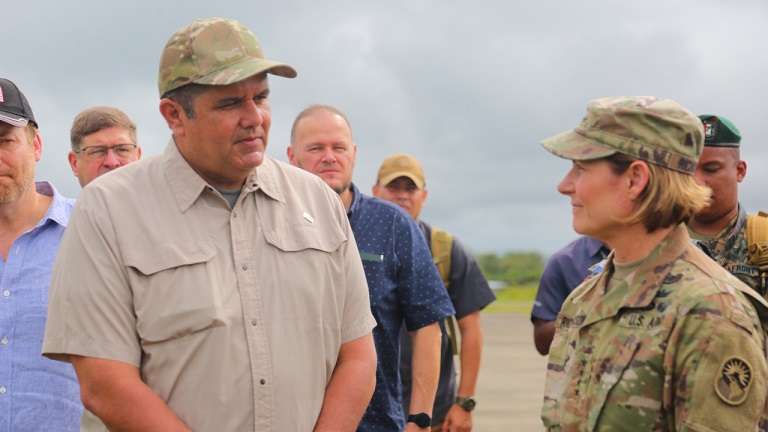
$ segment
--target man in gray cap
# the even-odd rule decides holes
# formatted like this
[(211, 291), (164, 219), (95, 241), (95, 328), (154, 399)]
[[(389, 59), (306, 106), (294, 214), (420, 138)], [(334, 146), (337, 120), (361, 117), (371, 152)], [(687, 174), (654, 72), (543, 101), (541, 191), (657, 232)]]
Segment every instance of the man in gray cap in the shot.
[(40, 430), (77, 431), (82, 410), (76, 378), (72, 366), (43, 358), (39, 354), (44, 329), (50, 277), (55, 257), (73, 206), (73, 200), (61, 196), (48, 181), (35, 182), (35, 164), (41, 158), (43, 145), (36, 120), (26, 97), (12, 81), (0, 78), (0, 157), (2, 168), (0, 172), (0, 299), (0, 431), (21, 431)]
[[(319, 178), (265, 156), (271, 118), (267, 73), (291, 78), (297, 74), (290, 66), (265, 59), (255, 36), (238, 22), (217, 18), (197, 21), (173, 34), (162, 53), (159, 78), (160, 110), (173, 135), (163, 155), (127, 165), (85, 188), (77, 204), (54, 271), (50, 311), (43, 350), (46, 356), (74, 363), (86, 408), (112, 430), (213, 431), (353, 431), (374, 391), (376, 359), (371, 332), (374, 325), (363, 268), (344, 209), (336, 196)], [(84, 430), (98, 430), (90, 425), (91, 418), (83, 421)]]
[[(731, 273), (765, 297), (767, 293), (766, 276), (768, 272), (768, 246), (760, 247), (762, 243), (768, 242), (768, 238), (758, 238), (757, 227), (768, 229), (768, 216), (763, 213), (749, 216), (739, 203), (738, 194), (738, 186), (747, 175), (747, 164), (740, 156), (740, 148), (741, 134), (734, 124), (724, 116), (708, 115), (699, 115), (704, 127), (704, 148), (695, 172), (696, 181), (712, 189), (712, 202), (692, 218), (688, 225), (692, 236), (703, 250)], [(752, 236), (748, 233), (754, 225)], [(763, 235), (768, 237), (768, 232), (763, 231)]]

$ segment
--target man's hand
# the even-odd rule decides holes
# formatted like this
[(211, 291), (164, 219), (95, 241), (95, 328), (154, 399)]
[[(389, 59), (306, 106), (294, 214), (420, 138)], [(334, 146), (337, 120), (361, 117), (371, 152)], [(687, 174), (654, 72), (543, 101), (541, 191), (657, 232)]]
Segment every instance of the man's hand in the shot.
[(444, 421), (442, 431), (447, 432), (470, 432), (472, 429), (472, 413), (465, 410), (458, 405), (454, 404), (450, 409), (447, 414)]

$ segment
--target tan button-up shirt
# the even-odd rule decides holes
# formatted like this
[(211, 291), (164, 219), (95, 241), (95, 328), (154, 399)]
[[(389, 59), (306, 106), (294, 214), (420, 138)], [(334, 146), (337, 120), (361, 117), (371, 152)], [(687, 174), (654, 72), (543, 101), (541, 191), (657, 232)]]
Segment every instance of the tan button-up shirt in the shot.
[(54, 271), (43, 352), (50, 357), (71, 354), (122, 361), (139, 367), (143, 381), (194, 431), (310, 431), (316, 420), (342, 344), (370, 333), (375, 323), (370, 311), (368, 291), (359, 254), (345, 213), (338, 196), (317, 177), (268, 158), (249, 176), (233, 209), (185, 161), (172, 141), (163, 155), (126, 166), (95, 181), (83, 190), (63, 239)]

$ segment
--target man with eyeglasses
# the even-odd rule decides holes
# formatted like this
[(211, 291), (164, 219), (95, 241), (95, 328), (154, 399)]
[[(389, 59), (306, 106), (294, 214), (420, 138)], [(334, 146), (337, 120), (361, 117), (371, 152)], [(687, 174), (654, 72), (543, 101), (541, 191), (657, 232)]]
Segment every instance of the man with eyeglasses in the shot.
[(72, 171), (79, 181), (80, 185), (84, 187), (98, 176), (140, 159), (141, 155), (141, 149), (138, 145), (136, 137), (136, 126), (126, 114), (118, 109), (106, 106), (99, 106), (84, 110), (75, 117), (70, 133), (71, 147), (68, 158)]
[(35, 167), (42, 155), (42, 139), (38, 130), (38, 124), (26, 97), (12, 81), (0, 78), (0, 347), (0, 431), (77, 431), (82, 410), (78, 385), (72, 365), (49, 360), (40, 355), (47, 312), (49, 283), (54, 260), (73, 205), (73, 200), (61, 196), (48, 181), (35, 182)]

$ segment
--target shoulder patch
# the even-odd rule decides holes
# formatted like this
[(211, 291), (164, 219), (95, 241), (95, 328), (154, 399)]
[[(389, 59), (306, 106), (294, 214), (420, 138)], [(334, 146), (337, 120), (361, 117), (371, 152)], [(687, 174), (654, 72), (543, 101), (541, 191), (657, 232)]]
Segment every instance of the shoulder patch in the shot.
[(737, 357), (730, 357), (724, 362), (715, 378), (714, 389), (719, 398), (728, 405), (737, 406), (743, 403), (747, 398), (752, 382), (752, 369), (750, 364), (744, 359)]

